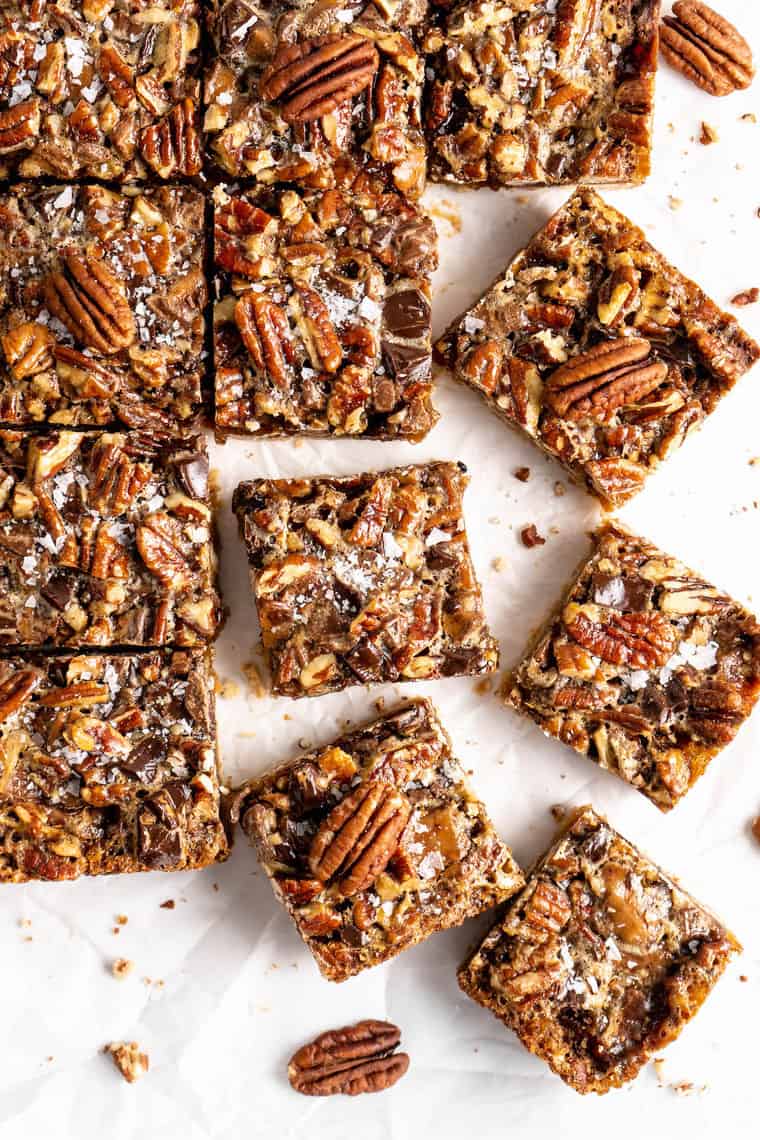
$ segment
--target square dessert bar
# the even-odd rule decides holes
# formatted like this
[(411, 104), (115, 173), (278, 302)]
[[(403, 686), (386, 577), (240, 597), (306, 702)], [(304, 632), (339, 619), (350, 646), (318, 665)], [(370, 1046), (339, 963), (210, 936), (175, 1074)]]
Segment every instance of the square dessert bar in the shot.
[(468, 481), (463, 465), (441, 462), (349, 477), (320, 477), (283, 480), (256, 480), (238, 485), (232, 500), (251, 567), (251, 580), (275, 694), (297, 697), (337, 691), (350, 685), (491, 673), (498, 666), (498, 648), (487, 627), (480, 588), (471, 560), (462, 512), (462, 497)]
[(379, 180), (344, 165), (331, 191), (264, 188), (247, 193), (216, 188), (216, 255), (219, 300), (215, 308), (216, 428), (263, 437), (300, 434), (420, 440), (438, 420), (431, 402), (431, 275), (437, 264), (435, 227), (430, 219), (396, 193), (385, 190)]
[(525, 889), (511, 902), (504, 916), (460, 968), (458, 978), (462, 990), (516, 1032), (524, 1046), (547, 1063), (554, 1072), (579, 1093), (605, 1093), (635, 1078), (642, 1067), (678, 1034), (695, 1015), (734, 955), (742, 950), (736, 939), (719, 921), (588, 806), (574, 812), (559, 837), (529, 876)]
[(619, 507), (640, 490), (647, 476), (685, 440), (760, 356), (760, 347), (695, 285), (671, 266), (646, 240), (641, 230), (589, 189), (582, 189), (540, 230), (486, 294), (444, 334), (435, 349), (457, 378), (480, 394), (498, 416), (530, 437), (608, 507)]
[(22, 882), (33, 879), (66, 880), (85, 874), (200, 868), (226, 856), (227, 844), (221, 820), (212, 669), (208, 651), (197, 650), (120, 655), (54, 656), (28, 654), (0, 659), (0, 882)]
[[(398, 5), (360, 3), (338, 10), (335, 5), (227, 0), (210, 0), (209, 23), (212, 40), (212, 58), (206, 74), (204, 127), (208, 157), (223, 173), (270, 183), (292, 181), (323, 188), (332, 185), (334, 161), (346, 155), (383, 174), (391, 186), (409, 198), (418, 198), (424, 188), (426, 157), (421, 125), (422, 61), (407, 33), (427, 9), (424, 0), (404, 0)], [(386, 21), (378, 9), (390, 12)]]
[(0, 194), (0, 227), (4, 236), (0, 252), (0, 422), (11, 425), (46, 423), (86, 425), (120, 422), (129, 427), (170, 430), (173, 423), (188, 424), (201, 412), (206, 290), (204, 275), (203, 197), (187, 187), (158, 187), (117, 191), (94, 185), (40, 187), (25, 183)]
[(509, 849), (499, 840), (483, 805), (469, 788), (432, 703), (417, 699), (390, 714), (241, 787), (232, 801), (231, 820), (240, 821), (272, 884), (325, 978), (338, 982), (390, 958), (441, 930), (459, 925), (467, 918), (508, 899), (525, 883)]
[(424, 43), (428, 81), (423, 122), (429, 147), (429, 167), (432, 180), (498, 186), (586, 182), (609, 183), (641, 183), (650, 173), (655, 72), (657, 68), (659, 0), (636, 0), (601, 4), (596, 0), (523, 0), (517, 3), (477, 1), (442, 6), (438, 22), (427, 31)]
[(199, 2), (192, 0), (3, 0), (0, 10), (0, 176), (85, 178), (119, 181), (158, 176), (164, 179), (194, 175), (201, 171), (199, 107), (200, 101)]
[(731, 741), (751, 712), (760, 692), (760, 623), (739, 604), (703, 580), (698, 574), (616, 523), (608, 523), (595, 534), (593, 552), (583, 564), (564, 599), (504, 688), (506, 702), (535, 721), (547, 735), (557, 738), (631, 784), (664, 811), (672, 809), (702, 775), (713, 758)]
[(110, 646), (191, 645), (210, 641), (215, 635), (220, 618), (205, 442), (202, 437), (161, 438), (142, 431), (128, 434), (61, 432), (33, 435), (0, 431), (0, 646)]

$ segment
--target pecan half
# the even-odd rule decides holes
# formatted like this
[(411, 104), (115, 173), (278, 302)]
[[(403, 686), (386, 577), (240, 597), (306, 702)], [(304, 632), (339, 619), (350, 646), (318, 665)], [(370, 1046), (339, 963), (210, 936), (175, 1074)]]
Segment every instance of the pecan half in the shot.
[(633, 405), (659, 387), (669, 374), (665, 362), (649, 359), (651, 346), (647, 339), (631, 337), (602, 342), (586, 352), (572, 358), (548, 376), (546, 382), (546, 402), (559, 416), (572, 421), (588, 418), (605, 421), (623, 406)]
[(117, 279), (95, 254), (68, 252), (62, 258), (62, 269), (51, 273), (42, 283), (43, 296), (47, 309), (64, 324), (79, 342), (104, 354), (111, 355), (132, 344), (136, 336), (136, 328), (133, 316)]
[(646, 670), (664, 666), (676, 649), (679, 637), (678, 632), (663, 615), (653, 610), (637, 613), (601, 612), (596, 620), (594, 614), (579, 606), (571, 604), (566, 607), (563, 617), (568, 633), (586, 649), (610, 663)]
[(405, 1074), (409, 1065), (408, 1054), (395, 1052), (400, 1042), (400, 1030), (391, 1023), (373, 1020), (366, 1020), (353, 1025), (323, 1033), (312, 1042), (300, 1048), (293, 1056), (288, 1065), (288, 1077), (292, 1088), (305, 1095), (322, 1096), (339, 1094), (351, 1096), (366, 1093), (379, 1092), (391, 1087)]
[(263, 97), (273, 102), (280, 101), (282, 117), (291, 122), (309, 122), (322, 117), (369, 86), (379, 66), (379, 58), (376, 48), (368, 40), (356, 35), (329, 35), (306, 40), (299, 43), (281, 46), (262, 77), (260, 90)]
[(190, 587), (194, 578), (194, 572), (178, 545), (177, 524), (163, 512), (154, 512), (137, 528), (136, 535), (137, 548), (147, 567), (159, 580), (164, 586), (176, 589)]
[(263, 373), (279, 388), (285, 390), (289, 388), (289, 367), (295, 359), (288, 319), (283, 309), (264, 295), (251, 291), (243, 295), (235, 305), (234, 319), (242, 340), (256, 367)]
[(711, 95), (724, 96), (750, 85), (754, 76), (753, 58), (750, 46), (731, 23), (708, 6), (696, 0), (681, 0), (673, 5), (673, 15), (665, 17), (661, 29), (661, 47), (664, 57), (673, 67)]
[(360, 785), (333, 808), (313, 838), (309, 854), (309, 867), (314, 876), (325, 883), (338, 876), (338, 889), (346, 896), (357, 894), (371, 886), (395, 853), (399, 840), (409, 818), (411, 807), (404, 794), (379, 781), (369, 781)]
[(177, 174), (192, 176), (198, 174), (201, 169), (200, 144), (196, 108), (192, 99), (188, 97), (175, 105), (161, 121), (146, 128), (141, 135), (141, 151), (144, 159), (161, 178), (167, 179)]
[(40, 681), (40, 673), (36, 670), (29, 668), (14, 671), (0, 686), (0, 724), (4, 723), (10, 716), (23, 706), (37, 687)]
[(25, 146), (39, 135), (41, 118), (39, 101), (35, 98), (18, 104), (10, 108), (0, 112), (0, 154), (10, 153)]

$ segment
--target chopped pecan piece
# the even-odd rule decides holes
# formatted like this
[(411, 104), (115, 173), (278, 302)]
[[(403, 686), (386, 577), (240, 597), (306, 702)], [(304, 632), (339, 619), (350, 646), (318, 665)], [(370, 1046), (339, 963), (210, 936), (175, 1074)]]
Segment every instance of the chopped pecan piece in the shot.
[(379, 65), (378, 51), (368, 39), (357, 35), (329, 35), (281, 46), (261, 79), (260, 87), (262, 95), (268, 100), (281, 102), (282, 117), (291, 122), (302, 123), (318, 119), (361, 92), (370, 85)]
[(396, 1052), (401, 1036), (399, 1028), (387, 1022), (366, 1020), (353, 1025), (324, 1033), (295, 1053), (288, 1064), (288, 1077), (293, 1089), (309, 1096), (350, 1095), (379, 1092), (391, 1087), (405, 1074), (409, 1065), (409, 1055)]
[(44, 371), (52, 365), (52, 356), (51, 349), (55, 339), (46, 327), (36, 322), (24, 322), (2, 335), (2, 346), (14, 379), (22, 380)]
[(97, 256), (91, 253), (82, 254), (72, 252), (62, 255), (62, 268), (50, 274), (43, 282), (43, 294), (48, 310), (63, 323), (79, 342), (109, 356), (128, 346), (135, 340), (136, 332), (134, 317), (125, 299), (121, 284)]
[(724, 96), (749, 86), (754, 76), (753, 56), (750, 46), (730, 22), (707, 5), (696, 0), (679, 0), (673, 6), (673, 14), (664, 18), (661, 30), (661, 49), (664, 56), (673, 67), (711, 95)]

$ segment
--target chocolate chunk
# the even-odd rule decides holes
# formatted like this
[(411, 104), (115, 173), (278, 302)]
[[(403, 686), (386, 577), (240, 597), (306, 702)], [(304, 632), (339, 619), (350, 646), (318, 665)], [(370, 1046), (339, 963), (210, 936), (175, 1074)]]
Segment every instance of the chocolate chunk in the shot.
[(161, 741), (154, 737), (147, 737), (132, 749), (127, 759), (121, 762), (119, 766), (125, 771), (133, 775), (143, 784), (151, 784), (155, 780), (159, 762), (164, 757), (164, 747)]
[(190, 497), (194, 499), (204, 499), (208, 492), (209, 461), (207, 456), (199, 453), (193, 453), (182, 459), (177, 463), (177, 472), (181, 483)]
[(429, 302), (418, 289), (405, 289), (389, 295), (384, 306), (384, 319), (388, 331), (396, 336), (413, 339), (425, 336), (429, 329), (431, 312)]
[(75, 582), (64, 574), (54, 574), (40, 589), (41, 595), (56, 609), (61, 612), (65, 610), (72, 600), (75, 590)]
[(642, 612), (650, 608), (653, 592), (653, 585), (640, 577), (615, 575), (598, 572), (592, 576), (592, 599), (594, 603), (614, 608), (624, 612)]
[(426, 350), (413, 345), (401, 344), (383, 340), (381, 347), (384, 365), (388, 373), (401, 383), (418, 382), (424, 382), (429, 378), (431, 370), (431, 354)]
[(145, 800), (137, 819), (137, 844), (141, 861), (151, 869), (168, 870), (179, 865), (183, 858), (179, 811), (189, 793), (185, 786), (175, 783), (166, 786)]

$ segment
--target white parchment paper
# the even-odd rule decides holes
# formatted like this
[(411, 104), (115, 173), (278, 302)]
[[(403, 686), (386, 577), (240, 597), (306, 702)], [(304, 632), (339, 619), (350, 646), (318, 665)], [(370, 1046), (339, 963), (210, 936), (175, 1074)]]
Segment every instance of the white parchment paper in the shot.
[[(515, 1138), (758, 1135), (757, 1027), (760, 1011), (760, 850), (748, 828), (760, 809), (760, 713), (675, 811), (666, 817), (630, 788), (540, 734), (466, 679), (454, 679), (415, 687), (433, 698), (499, 829), (524, 865), (536, 858), (553, 833), (550, 805), (590, 802), (725, 918), (747, 947), (694, 1022), (665, 1054), (661, 1087), (651, 1065), (632, 1088), (599, 1099), (569, 1092), (493, 1018), (458, 992), (454, 968), (485, 922), (470, 922), (338, 987), (322, 980), (243, 841), (227, 864), (197, 874), (145, 875), (4, 888), (0, 893), (0, 959), (3, 969), (0, 1051), (0, 1139), (5, 1140), (287, 1140), (410, 1140), (435, 1134), (438, 1140)], [(559, 469), (489, 415), (476, 397), (443, 378), (436, 393), (443, 420), (422, 445), (333, 442), (211, 445), (221, 484), (222, 586), (230, 617), (217, 649), (220, 737), (226, 776), (231, 784), (374, 714), (379, 695), (390, 705), (416, 686), (363, 689), (301, 702), (254, 697), (241, 668), (255, 657), (258, 631), (230, 500), (236, 482), (251, 476), (351, 472), (434, 458), (462, 458), (472, 474), (465, 512), (488, 615), (507, 667), (518, 659), (530, 631), (543, 619), (585, 548), (598, 513), (590, 497), (568, 486)], [(721, 304), (760, 281), (760, 124), (760, 80), (747, 92), (718, 101), (702, 94), (663, 66), (659, 77), (654, 175), (645, 187), (606, 195), (645, 229), (653, 242)], [(623, 514), (626, 521), (748, 604), (760, 607), (760, 463), (760, 371), (754, 371)], [(563, 202), (568, 191), (459, 192), (438, 186), (426, 192), (441, 238), (441, 266), (435, 280), (434, 319), (438, 331), (487, 287), (521, 243)], [(290, 1091), (284, 1063), (296, 1046), (325, 1029), (371, 1015), (399, 1023), (413, 1064), (393, 1091), (373, 1098), (310, 1100)], [(107, 1041), (136, 1040), (150, 1054), (150, 1074), (129, 1087), (100, 1050)], [(760, 57), (760, 7), (737, 0), (720, 0), (720, 9), (742, 28)], [(535, 523), (547, 545), (525, 551), (517, 536), (526, 523)], [(132, 976), (117, 982), (109, 969), (117, 956), (135, 961)], [(760, 338), (760, 305), (739, 312), (747, 329)], [(720, 141), (706, 148), (697, 141), (702, 120), (717, 128)], [(680, 1097), (670, 1085), (692, 1082), (693, 1095)], [(533, 474), (525, 485), (511, 473), (525, 464)], [(558, 478), (568, 487), (561, 499), (552, 490)]]

